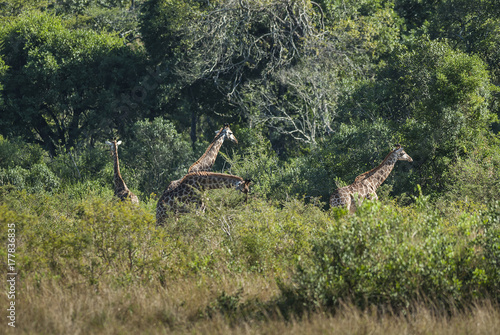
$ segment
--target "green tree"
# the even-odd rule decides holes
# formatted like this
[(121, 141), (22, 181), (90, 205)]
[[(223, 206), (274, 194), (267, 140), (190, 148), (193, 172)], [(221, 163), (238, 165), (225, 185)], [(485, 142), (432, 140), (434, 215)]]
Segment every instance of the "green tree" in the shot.
[(56, 3), (50, 11), (64, 18), (67, 24), (75, 28), (79, 28), (92, 29), (98, 32), (106, 31), (118, 33), (128, 43), (134, 43), (139, 42), (140, 38), (139, 29), (139, 14), (144, 0), (102, 0), (98, 1), (80, 0), (73, 0), (69, 1), (60, 1)]
[(492, 79), (497, 85), (500, 83), (500, 54), (498, 51), (500, 48), (500, 7), (497, 0), (484, 0), (480, 1), (468, 0), (457, 0), (453, 1), (441, 1), (434, 12), (428, 24), (428, 30), (430, 35), (434, 38), (448, 38), (453, 46), (469, 54), (479, 55), (488, 64)]
[(172, 123), (162, 118), (158, 117), (152, 121), (144, 120), (136, 122), (132, 128), (131, 137), (126, 139), (127, 143), (120, 155), (134, 170), (139, 189), (147, 195), (153, 192), (160, 195), (168, 185), (170, 181), (178, 179), (187, 173), (187, 170), (194, 160), (193, 152), (185, 136), (178, 133)]
[(333, 132), (332, 128), (337, 115), (337, 103), (340, 95), (347, 92), (346, 83), (342, 79), (342, 72), (346, 67), (342, 59), (337, 55), (326, 52), (310, 57), (304, 57), (303, 61), (290, 68), (277, 71), (269, 75), (269, 80), (265, 81), (253, 80), (246, 84), (241, 92), (243, 97), (240, 108), (250, 115), (251, 121), (255, 124), (264, 124), (277, 134), (281, 134), (302, 144), (315, 145), (318, 139)]
[(497, 0), (434, 0), (430, 1), (414, 0), (405, 0), (401, 1), (394, 1), (396, 11), (405, 21), (410, 39), (412, 34), (429, 34), (431, 39), (440, 39), (445, 38), (450, 41), (450, 45), (466, 53), (480, 56), (488, 65), (492, 80), (497, 86), (500, 81), (500, 56), (498, 52), (500, 45), (500, 7)]
[[(239, 117), (251, 127), (263, 122), (274, 134), (273, 146), (284, 148), (286, 143), (295, 143), (287, 148), (292, 151), (303, 145), (315, 145), (317, 139), (331, 133), (331, 129), (337, 115), (337, 99), (351, 91), (357, 80), (371, 76), (372, 67), (369, 59), (377, 59), (394, 49), (399, 37), (400, 21), (389, 2), (375, 1), (362, 1), (350, 4), (348, 10), (353, 14), (336, 17), (329, 11), (326, 19), (321, 7), (313, 2), (305, 0), (271, 1), (245, 1), (229, 0), (209, 2), (150, 0), (144, 6), (141, 29), (147, 49), (156, 61), (166, 62), (172, 73), (163, 93), (171, 104), (180, 101), (195, 101), (206, 116), (222, 115), (234, 118)], [(218, 100), (221, 108), (210, 114), (214, 99)], [(194, 110), (195, 104), (191, 103), (190, 108), (177, 110)]]
[(24, 12), (32, 10), (46, 10), (54, 7), (54, 0), (0, 0), (0, 20), (7, 22), (11, 20), (12, 18), (17, 16)]
[[(158, 62), (162, 61), (169, 67), (172, 80), (164, 87), (165, 95), (171, 104), (180, 101), (196, 101), (184, 110), (193, 113), (196, 107), (212, 119), (222, 115), (227, 119), (240, 117), (247, 121), (249, 115), (244, 96), (241, 95), (244, 85), (247, 92), (255, 87), (268, 84), (277, 73), (298, 63), (303, 54), (312, 54), (319, 51), (313, 49), (325, 40), (316, 25), (321, 26), (320, 17), (312, 8), (311, 2), (302, 0), (278, 1), (241, 1), (231, 0), (211, 2), (151, 0), (145, 3), (141, 28), (147, 49)], [(214, 100), (221, 108), (213, 109)], [(191, 121), (196, 118), (192, 113)]]
[(404, 22), (394, 9), (394, 4), (389, 0), (357, 0), (349, 2), (336, 0), (319, 0), (324, 13), (326, 28), (332, 32), (344, 50), (349, 50), (353, 54), (357, 53), (366, 54), (375, 60), (384, 54), (392, 51), (399, 42), (401, 30)]
[(2, 107), (2, 115), (0, 119), (0, 131), (7, 136), (22, 135), (27, 141), (39, 143), (54, 156), (58, 147), (68, 151), (80, 142), (93, 143), (104, 134), (114, 128), (122, 129), (128, 124), (133, 124), (140, 112), (137, 103), (131, 105), (126, 109), (120, 108), (121, 96), (131, 95), (141, 101), (142, 90), (136, 97), (133, 93), (145, 71), (144, 53), (140, 49), (136, 50), (125, 46), (120, 38), (106, 33), (97, 33), (90, 30), (71, 30), (66, 28), (61, 19), (45, 14), (33, 12), (22, 16), (0, 29), (0, 39), (4, 44), (4, 59), (9, 68), (0, 80), (4, 87), (3, 96), (5, 103)]
[[(1, 56), (0, 57), (0, 77), (4, 76), (7, 71), (8, 68)], [(3, 99), (3, 95), (0, 94), (0, 109), (2, 107), (4, 102)], [(0, 93), (3, 91), (3, 86), (1, 82), (0, 83)], [(2, 48), (2, 47), (1, 43), (0, 46), (0, 52)]]
[(395, 139), (405, 143), (421, 176), (417, 183), (437, 189), (442, 189), (442, 178), (455, 160), (476, 145), (476, 138), (487, 131), (495, 117), (489, 108), (492, 97), (492, 86), (486, 64), (477, 56), (472, 56), (460, 51), (455, 50), (445, 41), (433, 41), (423, 37), (399, 51), (388, 62), (376, 81), (361, 86), (349, 105), (352, 109), (352, 114), (362, 119), (374, 117), (381, 117), (395, 122), (393, 130)]

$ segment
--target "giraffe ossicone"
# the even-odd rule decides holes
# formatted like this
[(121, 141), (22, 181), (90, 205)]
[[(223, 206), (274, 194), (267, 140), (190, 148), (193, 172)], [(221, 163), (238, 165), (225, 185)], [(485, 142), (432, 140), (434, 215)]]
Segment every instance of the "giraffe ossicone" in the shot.
[(137, 196), (132, 192), (128, 188), (125, 183), (121, 175), (119, 165), (118, 150), (118, 146), (122, 143), (121, 139), (120, 141), (112, 140), (114, 141), (106, 141), (105, 143), (110, 146), (111, 154), (113, 158), (114, 168), (114, 195), (123, 201), (129, 200), (134, 204), (138, 204), (139, 200)]
[(379, 166), (356, 177), (354, 182), (347, 186), (339, 188), (333, 192), (330, 198), (330, 207), (347, 207), (350, 213), (354, 213), (356, 210), (356, 200), (361, 201), (366, 198), (372, 200), (378, 199), (376, 191), (380, 185), (384, 182), (391, 172), (396, 162), (400, 160), (412, 162), (413, 160), (403, 149), (400, 145), (397, 145), (386, 157)]

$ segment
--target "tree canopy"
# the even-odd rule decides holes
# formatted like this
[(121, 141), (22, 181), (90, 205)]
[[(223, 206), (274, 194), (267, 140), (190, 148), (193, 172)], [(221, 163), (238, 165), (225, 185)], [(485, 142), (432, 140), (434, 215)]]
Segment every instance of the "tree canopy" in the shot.
[[(497, 143), (499, 82), (500, 12), (494, 0), (473, 1), (365, 0), (350, 1), (324, 0), (316, 2), (305, 0), (229, 0), (207, 1), (189, 0), (99, 1), (35, 1), (3, 0), (0, 7), (3, 26), (0, 30), (1, 49), (0, 62), (1, 107), (0, 132), (4, 137), (39, 144), (54, 157), (61, 153), (90, 150), (103, 138), (119, 137), (136, 141), (140, 122), (168, 123), (184, 141), (190, 138), (191, 146), (183, 159), (200, 152), (221, 124), (228, 122), (243, 141), (238, 148), (232, 148), (234, 157), (242, 157), (249, 152), (244, 145), (257, 145), (284, 178), (295, 178), (298, 188), (291, 187), (287, 192), (312, 193), (300, 180), (313, 171), (329, 180), (319, 192), (324, 196), (339, 183), (348, 182), (355, 174), (371, 167), (397, 142), (407, 146), (415, 161), (405, 188), (411, 190), (418, 184), (441, 193), (454, 164), (468, 157), (477, 148), (488, 150)], [(169, 166), (162, 181), (179, 174), (166, 160), (155, 166)], [(234, 170), (253, 171), (239, 158), (232, 161)], [(149, 167), (130, 158), (138, 177)], [(145, 192), (160, 189), (137, 177)], [(272, 176), (263, 176), (262, 183), (273, 184)], [(180, 159), (176, 165), (190, 165)]]
[(68, 150), (84, 139), (92, 143), (113, 128), (123, 128), (124, 124), (133, 123), (139, 115), (131, 113), (124, 115), (116, 107), (120, 95), (130, 92), (139, 81), (141, 65), (145, 55), (139, 50), (135, 50), (124, 45), (121, 39), (111, 34), (97, 32), (87, 29), (68, 29), (60, 18), (41, 13), (31, 13), (20, 16), (17, 20), (1, 29), (4, 57), (8, 68), (3, 77), (4, 111), (0, 126), (5, 135), (12, 136), (23, 136), (29, 141), (40, 143), (54, 156), (58, 147)]

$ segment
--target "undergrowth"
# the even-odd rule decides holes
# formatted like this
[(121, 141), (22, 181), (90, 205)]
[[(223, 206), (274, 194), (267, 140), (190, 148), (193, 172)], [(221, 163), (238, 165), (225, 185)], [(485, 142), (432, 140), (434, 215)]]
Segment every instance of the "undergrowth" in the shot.
[[(448, 313), (466, 310), (480, 301), (487, 301), (494, 307), (499, 303), (500, 273), (500, 204), (494, 202), (488, 205), (465, 202), (433, 203), (421, 194), (411, 206), (401, 207), (391, 202), (365, 202), (354, 216), (341, 209), (324, 210), (322, 203), (314, 204), (295, 199), (281, 202), (271, 202), (250, 196), (247, 203), (242, 195), (226, 190), (210, 194), (205, 213), (192, 213), (169, 219), (163, 228), (155, 227), (154, 211), (156, 198), (149, 199), (137, 206), (115, 200), (110, 192), (91, 190), (84, 194), (80, 186), (65, 192), (32, 194), (9, 187), (0, 188), (0, 238), (5, 246), (7, 223), (15, 223), (19, 299), (23, 309), (24, 331), (64, 333), (76, 330), (86, 333), (99, 332), (117, 323), (128, 324), (133, 328), (156, 327), (173, 330), (185, 329), (221, 318), (232, 327), (240, 327), (243, 323), (270, 322), (300, 318), (326, 312), (336, 315), (346, 304), (362, 311), (378, 310), (405, 315), (416, 312), (415, 306), (423, 306)], [(46, 303), (72, 306), (55, 313), (44, 309)], [(81, 306), (73, 304), (74, 299), (89, 299)], [(0, 252), (6, 268), (6, 251), (2, 248)], [(57, 292), (56, 298), (48, 292)]]

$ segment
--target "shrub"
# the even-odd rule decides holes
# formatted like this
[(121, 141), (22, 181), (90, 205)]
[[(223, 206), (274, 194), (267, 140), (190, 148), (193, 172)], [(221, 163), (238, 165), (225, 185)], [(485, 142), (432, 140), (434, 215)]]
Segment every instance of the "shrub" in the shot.
[[(90, 196), (85, 199), (68, 198), (62, 194), (50, 197), (42, 194), (35, 197), (31, 195), (8, 194), (3, 196), (13, 211), (18, 211), (23, 215), (31, 217), (30, 224), (25, 226), (18, 232), (19, 240), (19, 256), (25, 260), (18, 265), (24, 276), (57, 277), (80, 281), (84, 279), (89, 285), (99, 285), (104, 276), (107, 282), (123, 284), (134, 280), (139, 277), (148, 278), (155, 275), (152, 264), (161, 258), (161, 248), (156, 247), (157, 242), (162, 239), (162, 234), (154, 234), (153, 215), (135, 207), (130, 204), (117, 201), (104, 201), (94, 196)], [(19, 197), (19, 205), (12, 197)], [(113, 272), (113, 279), (108, 277)]]
[(37, 164), (32, 166), (26, 179), (29, 186), (28, 190), (34, 193), (39, 192), (43, 190), (51, 192), (56, 191), (60, 185), (60, 181), (58, 177), (44, 164)]
[(449, 170), (446, 180), (446, 191), (442, 196), (451, 199), (469, 199), (475, 202), (486, 204), (492, 201), (500, 198), (500, 150), (498, 146), (498, 139), (493, 138), (491, 143), (485, 143), (486, 141), (480, 137), (476, 146), (463, 157), (459, 157), (453, 167)]
[(0, 169), (0, 186), (9, 184), (15, 186), (18, 190), (25, 189), (29, 192), (35, 193), (45, 191), (51, 192), (55, 191), (59, 188), (60, 182), (59, 178), (48, 168), (45, 163), (33, 165), (30, 169), (24, 169), (18, 166), (13, 168), (5, 169)]
[(47, 191), (52, 192), (57, 190), (60, 184), (60, 180), (49, 168), (46, 164), (48, 160), (47, 153), (39, 146), (22, 142), (18, 139), (11, 141), (4, 139), (0, 134), (0, 186), (11, 184), (19, 190), (24, 189), (30, 192), (36, 192)]
[[(397, 311), (407, 308), (415, 302), (425, 300), (444, 306), (450, 303), (454, 306), (469, 302), (476, 298), (495, 296), (500, 280), (495, 264), (489, 263), (492, 258), (497, 258), (498, 252), (494, 250), (498, 244), (498, 221), (487, 220), (486, 226), (480, 215), (463, 213), (449, 221), (430, 208), (424, 197), (419, 197), (414, 208), (397, 208), (390, 206), (382, 206), (377, 202), (365, 201), (355, 216), (346, 216), (330, 226), (325, 232), (312, 237), (311, 242), (313, 246), (311, 258), (297, 266), (292, 285), (281, 284), (283, 296), (309, 308), (335, 308), (343, 301), (349, 301), (362, 308), (373, 305), (393, 308)], [(478, 248), (487, 244), (496, 246)], [(486, 229), (496, 232), (490, 235)]]
[(0, 168), (9, 169), (18, 166), (26, 169), (35, 164), (42, 163), (47, 156), (47, 154), (39, 145), (22, 142), (20, 139), (8, 140), (1, 135), (0, 136)]
[(224, 190), (218, 194), (209, 193), (206, 212), (202, 215), (192, 212), (177, 218), (169, 218), (164, 228), (154, 228), (154, 201), (142, 203), (139, 208), (113, 199), (112, 194), (100, 194), (90, 190), (87, 184), (79, 184), (77, 190), (73, 189), (51, 195), (45, 193), (34, 195), (26, 192), (0, 188), (0, 203), (5, 203), (9, 211), (31, 218), (19, 233), (19, 257), (23, 257), (22, 273), (27, 276), (46, 277), (62, 277), (70, 283), (84, 281), (91, 286), (103, 283), (125, 285), (146, 280), (161, 284), (174, 278), (193, 276), (220, 278), (235, 273), (266, 273), (286, 277), (291, 266), (296, 264), (299, 255), (304, 254), (309, 248), (308, 236), (327, 225), (328, 216), (317, 207), (298, 201), (285, 202), (281, 208), (257, 199), (250, 199), (248, 204), (243, 204), (244, 196), (233, 190)]
[(496, 201), (491, 203), (487, 211), (485, 212), (483, 221), (484, 223), (484, 238), (478, 239), (477, 243), (483, 252), (483, 260), (486, 265), (484, 269), (478, 269), (475, 274), (479, 279), (484, 281), (483, 284), (498, 292), (500, 288), (500, 201)]
[(10, 185), (9, 184), (17, 188), (18, 190), (25, 189), (26, 185), (26, 177), (29, 171), (20, 167), (11, 168), (5, 169), (4, 168), (0, 169), (0, 186)]
[(62, 180), (67, 184), (82, 182), (86, 180), (97, 180), (103, 184), (108, 184), (112, 185), (113, 177), (112, 160), (109, 153), (109, 148), (103, 145), (94, 147), (88, 146), (63, 152), (58, 152), (58, 155), (52, 158), (48, 164), (52, 171)]
[(259, 132), (251, 129), (243, 129), (237, 133), (240, 144), (237, 151), (230, 157), (224, 153), (220, 153), (223, 157), (230, 165), (230, 173), (241, 177), (245, 179), (253, 179), (251, 187), (253, 193), (265, 197), (272, 194), (277, 196), (278, 190), (282, 190), (281, 179), (283, 174), (283, 170), (279, 163), (278, 157), (271, 147), (271, 143)]

